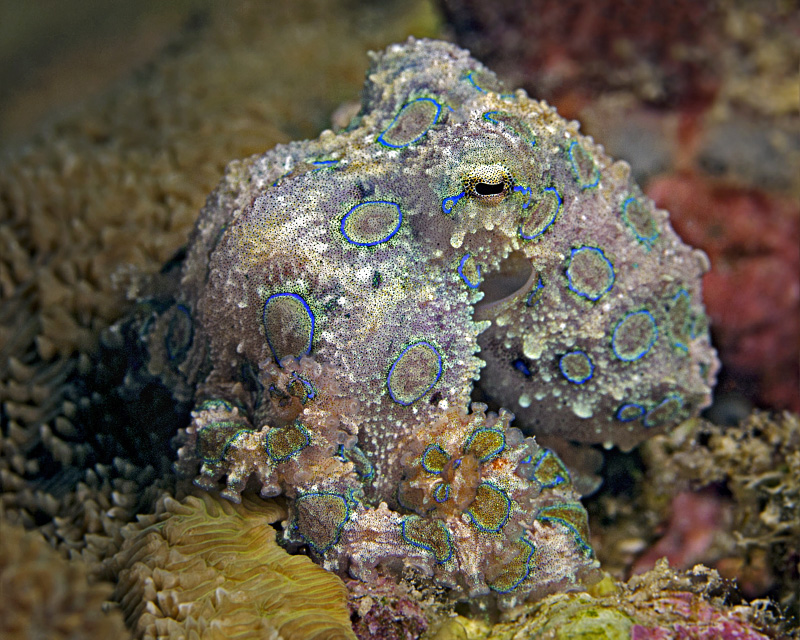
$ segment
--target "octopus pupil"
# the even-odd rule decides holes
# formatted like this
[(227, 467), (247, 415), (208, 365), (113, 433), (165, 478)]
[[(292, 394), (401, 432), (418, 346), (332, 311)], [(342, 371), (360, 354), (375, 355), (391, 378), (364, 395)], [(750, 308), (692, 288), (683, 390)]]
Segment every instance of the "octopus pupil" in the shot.
[(479, 183), (475, 185), (475, 193), (480, 196), (484, 196), (495, 195), (503, 193), (505, 186), (503, 182), (494, 184), (484, 183)]

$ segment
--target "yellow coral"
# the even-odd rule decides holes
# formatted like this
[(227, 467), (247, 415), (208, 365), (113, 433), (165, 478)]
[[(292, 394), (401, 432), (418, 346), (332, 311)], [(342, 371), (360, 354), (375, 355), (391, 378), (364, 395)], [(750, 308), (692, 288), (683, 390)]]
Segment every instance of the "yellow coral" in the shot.
[(238, 506), (205, 493), (197, 497), (191, 496), (180, 502), (171, 497), (161, 498), (156, 514), (129, 526), (123, 532), (127, 539), (120, 553), (111, 561), (119, 579), (115, 595), (136, 638), (282, 638), (286, 640), (327, 639), (354, 639), (346, 603), (347, 589), (338, 578), (317, 566), (307, 557), (289, 555), (277, 545), (273, 523), (285, 517), (285, 509), (277, 502), (246, 498)]

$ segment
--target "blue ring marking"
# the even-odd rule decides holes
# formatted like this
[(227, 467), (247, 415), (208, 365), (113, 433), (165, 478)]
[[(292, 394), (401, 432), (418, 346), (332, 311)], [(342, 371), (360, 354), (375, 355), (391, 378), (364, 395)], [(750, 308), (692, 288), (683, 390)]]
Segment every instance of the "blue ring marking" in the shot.
[[(342, 219), (340, 226), (340, 230), (345, 239), (352, 244), (358, 246), (370, 247), (380, 244), (389, 240), (398, 232), (402, 223), (403, 217), (402, 211), (397, 203), (389, 201), (377, 200), (379, 201), (368, 201), (360, 203), (351, 208), (348, 212)], [(364, 243), (355, 241), (348, 236), (345, 230), (346, 222), (350, 215), (354, 213), (361, 206), (380, 204), (392, 205), (397, 209), (398, 215), (398, 220), (394, 229), (385, 237), (373, 242)]]
[[(557, 474), (554, 480), (549, 483), (542, 483), (536, 475), (539, 469), (548, 457), (555, 457), (555, 455), (550, 449), (542, 449), (542, 450), (535, 463), (533, 474), (537, 481), (541, 483), (543, 488), (553, 488), (568, 481), (570, 476), (565, 477), (561, 474)], [(560, 463), (560, 461), (556, 456), (556, 460)]]
[(472, 76), (472, 74), (475, 72), (471, 72), (467, 74), (465, 79), (476, 89), (480, 92), (484, 94), (488, 92), (477, 84)]
[(373, 479), (375, 475), (375, 466), (358, 446), (355, 446), (350, 450), (353, 457), (359, 460), (366, 467), (363, 471), (358, 468), (358, 465), (355, 460), (351, 458), (354, 464), (356, 472), (361, 478), (364, 481), (368, 481)]
[(377, 138), (377, 142), (384, 146), (397, 149), (406, 147), (416, 142), (426, 135), (431, 126), (427, 128), (414, 139), (402, 145), (394, 145), (386, 141), (383, 137), (385, 133), (391, 129), (407, 107), (416, 102), (424, 101), (432, 103), (436, 108), (436, 114), (431, 125), (432, 126), (438, 122), (441, 112), (441, 104), (431, 98), (418, 98), (405, 103), (389, 125)]
[(455, 206), (466, 194), (466, 192), (463, 192), (454, 196), (450, 196), (446, 198), (442, 201), (442, 209), (444, 213), (449, 215), (452, 211)]
[(312, 164), (319, 167), (327, 167), (338, 164), (339, 160), (313, 160)]
[(657, 226), (654, 222), (655, 230), (653, 235), (648, 237), (640, 236), (635, 227), (630, 221), (627, 213), (627, 209), (630, 203), (636, 201), (636, 197), (630, 197), (624, 201), (622, 205), (622, 217), (626, 224), (638, 240), (649, 247), (653, 244), (660, 234)]
[(194, 328), (191, 313), (187, 307), (181, 303), (176, 306), (177, 312), (182, 313), (188, 322), (188, 337), (183, 345), (178, 345), (174, 353), (172, 347), (170, 337), (171, 330), (175, 328), (175, 324), (179, 321), (177, 314), (171, 318), (168, 324), (168, 329), (164, 338), (165, 346), (169, 360), (173, 360), (186, 354), (191, 346), (193, 340)]
[[(300, 532), (301, 537), (307, 541), (318, 553), (324, 553), (338, 543), (341, 531), (351, 514), (351, 508), (345, 496), (332, 492), (320, 491), (322, 492), (311, 492), (300, 495), (297, 499), (298, 503), (309, 497), (324, 496), (332, 496), (341, 500), (345, 507), (345, 514), (342, 520), (336, 527), (336, 533), (331, 543), (324, 547), (318, 547), (315, 543)], [(299, 525), (295, 524), (295, 529), (299, 531)]]
[(357, 475), (361, 477), (362, 481), (368, 481), (372, 480), (375, 476), (375, 468), (373, 464), (365, 457), (368, 463), (369, 461), (369, 466), (367, 470), (363, 473), (357, 469), (356, 470)]
[(665, 420), (656, 423), (651, 421), (650, 418), (651, 414), (672, 400), (678, 400), (678, 406), (675, 413), (677, 414), (683, 407), (683, 398), (678, 394), (673, 393), (668, 395), (659, 403), (648, 411), (644, 418), (643, 423), (645, 427), (650, 427), (657, 426), (670, 420), (673, 416), (671, 415)]
[(472, 257), (471, 254), (467, 253), (461, 259), (457, 269), (459, 275), (465, 283), (470, 289), (474, 289), (478, 288), (481, 282), (481, 272), (480, 265), (476, 265), (476, 268), (478, 280), (474, 284), (464, 275), (463, 270), (464, 265), (469, 258)]
[[(583, 384), (593, 377), (594, 365), (590, 357), (582, 350), (575, 350), (562, 355), (559, 361), (559, 368), (564, 378), (573, 383), (578, 385)], [(563, 362), (566, 357), (572, 355), (578, 355), (584, 357), (589, 366), (589, 373), (585, 376), (581, 378), (573, 378), (565, 371)]]
[[(298, 421), (296, 421), (286, 427), (280, 427), (271, 429), (267, 432), (264, 443), (266, 452), (269, 457), (273, 462), (278, 463), (284, 462), (292, 458), (297, 455), (311, 443), (310, 434), (304, 425)], [(273, 455), (269, 441), (270, 434), (278, 431), (282, 429), (286, 429), (288, 426), (295, 427), (299, 427), (300, 432), (305, 439), (305, 443), (298, 448), (286, 455), (278, 457)]]
[(311, 325), (309, 336), (308, 346), (304, 352), (306, 355), (310, 354), (313, 342), (315, 323), (315, 317), (311, 309), (304, 299), (299, 294), (285, 292), (270, 295), (265, 302), (262, 314), (262, 321), (264, 325), (267, 342), (279, 366), (280, 362), (269, 338), (269, 333), (266, 329), (266, 313), (269, 302), (273, 299), (285, 296), (291, 297), (299, 301), (304, 308), (310, 319)]
[[(616, 278), (616, 274), (613, 265), (601, 249), (595, 247), (585, 246), (571, 249), (570, 263), (567, 268), (566, 273), (568, 280), (568, 285), (569, 289), (578, 295), (592, 301), (597, 301), (604, 295), (610, 291), (614, 284)], [(606, 289), (596, 296), (578, 290), (574, 285), (572, 281), (572, 277), (569, 269), (575, 254), (584, 251), (593, 251), (599, 254), (602, 259), (605, 263), (610, 273), (610, 281)]]
[[(433, 496), (436, 502), (441, 504), (445, 502), (449, 499), (450, 493), (450, 484), (443, 482), (434, 486)], [(441, 495), (443, 488), (444, 490), (444, 495)]]
[[(473, 71), (466, 75), (465, 78), (475, 89), (484, 94), (488, 93), (487, 91), (478, 85), (472, 77)], [(505, 99), (512, 99), (516, 97), (514, 93), (508, 94), (497, 94), (500, 98)]]
[[(334, 457), (344, 463), (351, 462), (354, 466), (354, 470), (361, 479), (365, 481), (371, 480), (375, 474), (375, 469), (372, 463), (358, 446), (355, 446), (351, 449), (345, 449), (344, 444), (339, 444)], [(359, 462), (368, 468), (363, 472), (359, 468)]]
[(305, 399), (301, 399), (301, 404), (305, 405), (307, 401), (315, 399), (317, 395), (317, 391), (313, 384), (309, 381), (296, 374), (296, 372), (292, 372), (292, 380), (296, 380), (301, 383), (306, 393)]
[(290, 170), (281, 175), (270, 185), (274, 187), (279, 185), (283, 179), (289, 176), (293, 173), (293, 170)]
[(200, 436), (206, 431), (214, 429), (216, 425), (221, 423), (233, 426), (236, 423), (229, 421), (222, 421), (204, 425), (197, 430), (198, 439), (195, 446), (196, 455), (204, 462), (210, 464), (220, 462), (225, 458), (230, 444), (242, 434), (252, 432), (252, 430), (247, 428), (242, 428), (238, 429), (228, 438), (224, 441), (220, 450), (219, 456), (215, 458), (205, 456), (200, 453)]
[(577, 544), (586, 557), (592, 557), (594, 554), (593, 550), (589, 544), (585, 541), (580, 533), (573, 524), (562, 518), (553, 516), (537, 516), (537, 520), (546, 523), (556, 523), (568, 529), (573, 536)]
[(233, 436), (226, 441), (223, 447), (222, 452), (221, 459), (224, 459), (227, 455), (229, 449), (235, 442), (246, 434), (252, 433), (253, 429), (243, 428), (235, 432)]
[[(573, 149), (579, 143), (574, 139), (569, 146), (568, 152), (574, 173), (580, 179), (581, 178), (578, 165), (575, 159)], [(589, 156), (592, 161), (592, 167), (596, 175), (594, 182), (584, 185), (580, 185), (582, 190), (589, 189), (595, 187), (599, 184), (600, 177), (600, 173), (589, 153), (584, 148), (584, 152)]]
[[(682, 297), (686, 297), (690, 302), (691, 298), (690, 295), (686, 289), (681, 288), (672, 299), (673, 303), (677, 303), (678, 298)], [(688, 353), (688, 345), (685, 344), (676, 339), (674, 342), (674, 346), (679, 349), (687, 353)], [(692, 340), (696, 337), (693, 335), (694, 323), (691, 323), (689, 330), (689, 335)], [(672, 333), (674, 334), (674, 330)]]
[[(410, 539), (406, 533), (406, 524), (409, 518), (404, 518), (401, 524), (401, 535), (406, 542), (411, 545), (425, 550), (430, 552), (436, 557), (434, 549), (429, 545)], [(448, 554), (446, 558), (440, 561), (435, 559), (436, 564), (444, 564), (451, 559), (453, 552), (451, 539), (449, 531), (445, 525), (441, 523), (441, 528), (445, 530), (448, 550)], [(411, 516), (415, 517), (419, 518), (419, 516)]]
[(488, 427), (479, 427), (472, 432), (464, 444), (463, 450), (466, 452), (475, 437), (480, 433), (487, 432), (491, 432), (499, 434), (502, 439), (502, 443), (499, 449), (489, 453), (485, 456), (479, 459), (479, 463), (485, 463), (501, 454), (505, 448), (506, 441), (505, 439), (505, 435), (502, 431)]
[[(392, 365), (387, 376), (387, 387), (389, 394), (393, 401), (403, 406), (409, 406), (425, 395), (440, 379), (443, 371), (442, 357), (438, 350), (433, 345), (426, 341), (422, 340), (411, 344), (404, 348)], [(435, 378), (427, 388), (415, 398), (408, 402), (403, 402), (396, 398), (391, 389), (390, 381), (397, 364), (406, 352), (417, 345), (424, 345), (430, 348), (436, 354), (438, 361), (438, 371)]]
[(503, 594), (512, 592), (530, 576), (531, 568), (531, 564), (535, 551), (535, 547), (533, 543), (528, 540), (524, 535), (519, 541), (527, 545), (530, 551), (525, 561), (525, 570), (524, 574), (520, 579), (507, 589), (504, 590), (496, 588), (489, 584), (489, 588), (498, 593)]
[(532, 465), (532, 456), (528, 455), (523, 459), (519, 461), (515, 470), (515, 474), (531, 483), (535, 480), (538, 482), (535, 477), (535, 470)]
[(532, 373), (524, 361), (520, 357), (512, 362), (512, 366), (517, 370), (527, 377), (531, 377), (533, 375)]
[(506, 503), (504, 517), (502, 521), (497, 527), (492, 529), (486, 528), (479, 524), (469, 509), (465, 512), (478, 530), (484, 533), (497, 533), (503, 528), (510, 518), (511, 512), (511, 507), (512, 503), (506, 492), (492, 483), (487, 481), (483, 481), (477, 486), (479, 487), (485, 485), (501, 495), (504, 499)]
[(672, 299), (674, 301), (675, 301), (680, 297), (685, 297), (690, 299), (690, 295), (688, 291), (684, 288), (682, 288), (678, 290), (678, 291)]
[(356, 507), (361, 505), (362, 503), (358, 498), (356, 494), (356, 490), (354, 488), (350, 488), (346, 497), (350, 501), (348, 504)]
[(531, 307), (535, 306), (540, 300), (540, 291), (544, 288), (544, 284), (540, 274), (539, 273), (537, 284), (533, 288), (528, 296), (526, 300), (526, 306)]
[(197, 411), (216, 410), (220, 410), (233, 411), (233, 405), (229, 402), (225, 400), (221, 399), (210, 399), (202, 402), (198, 408)]
[(436, 470), (428, 467), (426, 463), (426, 459), (429, 452), (434, 450), (438, 450), (444, 456), (449, 460), (450, 458), (449, 454), (440, 446), (437, 444), (428, 445), (424, 451), (420, 463), (424, 470), (429, 474), (438, 475), (443, 470)]
[(462, 460), (462, 458), (457, 458), (457, 459), (453, 461), (452, 467), (453, 469), (457, 469), (460, 467)]
[(495, 120), (492, 116), (507, 112), (506, 112), (496, 110), (483, 113), (483, 119), (494, 124), (510, 128), (521, 138), (531, 143), (534, 148), (537, 144), (536, 138), (532, 131), (530, 131), (531, 137), (534, 139), (529, 139), (527, 135), (517, 130), (513, 125), (504, 123), (503, 121)]
[[(636, 403), (625, 403), (619, 407), (615, 415), (616, 419), (622, 422), (632, 422), (642, 417), (645, 412), (645, 408), (643, 405)], [(632, 409), (637, 413), (627, 418), (622, 415), (630, 409)]]
[(692, 320), (690, 328), (690, 336), (692, 340), (697, 339), (701, 334), (706, 335), (708, 332), (708, 326), (703, 326), (706, 321), (705, 315), (701, 314)]
[[(654, 318), (650, 312), (646, 310), (627, 313), (617, 324), (612, 335), (612, 350), (617, 358), (622, 361), (631, 362), (638, 360), (645, 356), (650, 350), (658, 338), (658, 327)], [(652, 323), (653, 331), (651, 339), (648, 345), (635, 356), (631, 358), (627, 358), (623, 357), (618, 353), (616, 345), (617, 333), (619, 328), (626, 319), (634, 315), (639, 315), (642, 314), (646, 315)]]
[(532, 197), (532, 188), (518, 185), (513, 186), (513, 191), (517, 191), (522, 193), (523, 195), (527, 194), (528, 198), (526, 202), (522, 206), (522, 210), (526, 209), (530, 206)]
[(549, 191), (555, 193), (558, 203), (557, 207), (550, 220), (542, 229), (542, 230), (535, 234), (530, 236), (525, 235), (522, 230), (522, 225), (519, 226), (518, 231), (520, 237), (526, 240), (532, 240), (538, 238), (550, 228), (557, 218), (561, 211), (563, 203), (563, 200), (558, 190), (553, 187), (548, 187), (542, 190), (542, 194)]

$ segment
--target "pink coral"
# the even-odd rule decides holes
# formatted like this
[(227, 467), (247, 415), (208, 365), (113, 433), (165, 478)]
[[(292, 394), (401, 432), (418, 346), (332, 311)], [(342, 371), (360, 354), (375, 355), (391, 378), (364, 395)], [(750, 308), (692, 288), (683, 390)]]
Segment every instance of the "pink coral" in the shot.
[(672, 567), (687, 569), (705, 558), (708, 550), (715, 538), (715, 534), (730, 524), (730, 517), (716, 492), (712, 490), (705, 492), (684, 491), (674, 497), (671, 506), (671, 516), (663, 535), (648, 551), (638, 558), (632, 569), (633, 573), (639, 573), (651, 569), (659, 558), (666, 557)]
[(694, 597), (688, 593), (675, 593), (654, 601), (650, 606), (667, 614), (675, 620), (669, 625), (653, 627), (637, 624), (633, 625), (630, 632), (630, 640), (769, 640), (769, 637), (755, 630), (751, 624), (729, 612), (717, 610), (710, 604)]
[(713, 268), (704, 278), (706, 303), (717, 343), (726, 369), (719, 391), (738, 391), (762, 406), (800, 411), (800, 368), (797, 361), (800, 347), (800, 206), (792, 199), (768, 195), (763, 192), (720, 185), (692, 174), (679, 174), (655, 179), (647, 191), (657, 203), (672, 210), (675, 228), (691, 242), (709, 253)]

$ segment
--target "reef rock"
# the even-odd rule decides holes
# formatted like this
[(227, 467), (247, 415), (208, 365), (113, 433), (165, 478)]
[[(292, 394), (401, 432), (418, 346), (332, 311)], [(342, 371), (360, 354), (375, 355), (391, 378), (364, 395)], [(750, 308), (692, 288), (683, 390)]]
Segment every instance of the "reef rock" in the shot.
[[(147, 353), (146, 370), (171, 390), (176, 402), (193, 406), (190, 424), (179, 433), (179, 470), (196, 475), (196, 484), (236, 501), (247, 486), (255, 486), (265, 498), (283, 494), (290, 500), (285, 536), (289, 545), (304, 545), (331, 570), (368, 580), (382, 573), (420, 575), (472, 598), (495, 592), (501, 606), (571, 586), (595, 568), (585, 516), (564, 464), (520, 430), (629, 447), (706, 407), (718, 365), (708, 338), (699, 278), (709, 265), (704, 254), (682, 244), (660, 212), (631, 180), (628, 164), (615, 162), (546, 104), (529, 99), (524, 92), (504, 93), (493, 74), (452, 44), (412, 39), (375, 56), (367, 79), (362, 110), (344, 132), (324, 131), (317, 140), (292, 143), (229, 165), (225, 178), (208, 200), (191, 239), (170, 304), (140, 304), (137, 334)], [(495, 410), (470, 400), (476, 383)]]

